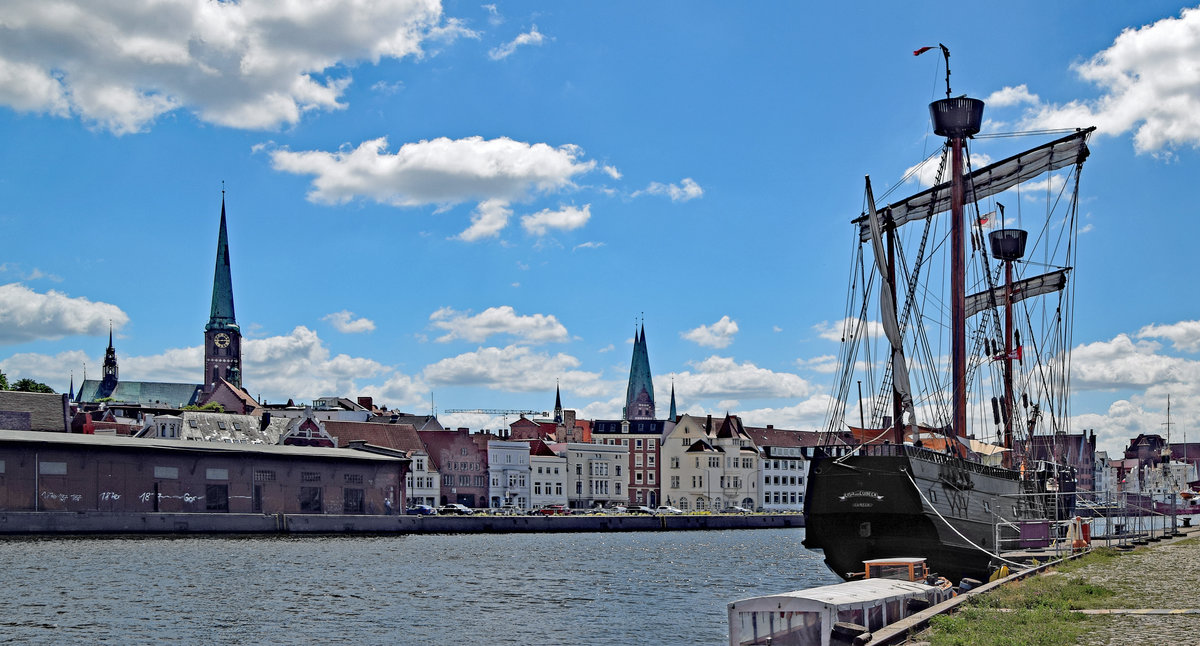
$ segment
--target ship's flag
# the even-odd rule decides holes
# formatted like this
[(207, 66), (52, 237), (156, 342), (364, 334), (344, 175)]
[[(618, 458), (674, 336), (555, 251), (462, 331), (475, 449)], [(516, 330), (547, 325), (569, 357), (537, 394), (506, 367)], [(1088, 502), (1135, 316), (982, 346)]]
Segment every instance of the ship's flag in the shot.
[(995, 211), (992, 211), (979, 216), (978, 223), (980, 227), (984, 227), (988, 226), (992, 219), (995, 215)]
[(1006, 355), (1002, 352), (992, 357), (992, 361), (999, 361), (1007, 359), (1014, 360), (1021, 362), (1023, 361), (1023, 346), (1016, 346), (1012, 351)]
[(934, 48), (931, 46), (925, 46), (913, 51), (913, 56), (918, 56)]

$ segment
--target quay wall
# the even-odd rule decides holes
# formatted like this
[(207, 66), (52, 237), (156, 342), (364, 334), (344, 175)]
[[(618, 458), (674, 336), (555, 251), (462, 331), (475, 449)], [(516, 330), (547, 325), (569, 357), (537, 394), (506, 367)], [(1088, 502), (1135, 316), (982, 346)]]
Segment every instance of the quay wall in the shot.
[(104, 535), (141, 534), (156, 535), (205, 534), (355, 534), (602, 532), (756, 529), (804, 527), (803, 515), (793, 514), (644, 516), (640, 515), (492, 516), (427, 516), (383, 515), (205, 513), (82, 512), (0, 512), (0, 535)]

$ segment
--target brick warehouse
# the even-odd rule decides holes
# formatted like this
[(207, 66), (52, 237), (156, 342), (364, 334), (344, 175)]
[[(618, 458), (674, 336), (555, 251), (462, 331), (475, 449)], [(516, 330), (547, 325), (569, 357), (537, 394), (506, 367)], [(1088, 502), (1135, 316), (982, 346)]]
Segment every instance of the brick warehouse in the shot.
[(0, 431), (0, 511), (190, 512), (288, 514), (383, 514), (404, 500), (403, 478), (408, 459), (367, 450), (141, 439), (23, 431)]

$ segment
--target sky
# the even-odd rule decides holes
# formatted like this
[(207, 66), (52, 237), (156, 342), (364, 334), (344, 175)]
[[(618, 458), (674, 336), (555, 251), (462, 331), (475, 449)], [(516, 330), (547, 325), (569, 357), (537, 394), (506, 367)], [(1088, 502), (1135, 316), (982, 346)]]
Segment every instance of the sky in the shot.
[(9, 0), (0, 7), (0, 365), (10, 379), (32, 377), (64, 392), (85, 375), (98, 377), (111, 323), (122, 379), (199, 383), (223, 190), (227, 212), (236, 313), (244, 335), (244, 386), (267, 402), (364, 395), (385, 406), (418, 413), (437, 410), (444, 425), (495, 429), (511, 418), (442, 412), (453, 409), (551, 409), (559, 385), (564, 405), (586, 418), (620, 418), (635, 328), (644, 322), (661, 418), (673, 385), (681, 413), (740, 414), (747, 424), (820, 429), (831, 389), (854, 218), (862, 208), (864, 176), (889, 189), (941, 142), (930, 133), (927, 104), (945, 94), (941, 59), (912, 50), (944, 42), (950, 49), (953, 89), (988, 101), (986, 131), (1097, 126), (1083, 179), (1070, 430), (1095, 429), (1101, 448), (1115, 453), (1140, 432), (1165, 433), (1169, 395), (1173, 438), (1200, 441), (1200, 319), (1193, 261), (1199, 236), (1193, 189), (1200, 164), (1200, 7), (1153, 1), (966, 3), (948, 17), (941, 3), (475, 2), (332, 0), (320, 3)]

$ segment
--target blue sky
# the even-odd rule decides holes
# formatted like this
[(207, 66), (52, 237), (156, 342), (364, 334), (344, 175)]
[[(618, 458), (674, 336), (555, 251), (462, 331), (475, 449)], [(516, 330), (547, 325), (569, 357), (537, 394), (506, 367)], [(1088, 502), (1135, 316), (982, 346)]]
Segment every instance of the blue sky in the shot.
[[(72, 376), (97, 375), (112, 320), (122, 378), (198, 382), (222, 187), (226, 192), (237, 317), (246, 336), (244, 383), (267, 401), (359, 394), (400, 409), (507, 408), (549, 409), (561, 383), (564, 403), (589, 417), (619, 417), (635, 325), (643, 318), (662, 412), (673, 381), (683, 412), (740, 412), (749, 423), (817, 429), (826, 408), (835, 343), (822, 334), (843, 313), (846, 259), (867, 173), (880, 193), (939, 144), (929, 133), (927, 103), (943, 94), (938, 57), (911, 50), (944, 41), (951, 49), (954, 90), (987, 99), (994, 129), (1097, 125), (1085, 174), (1075, 344), (1074, 428), (1096, 428), (1103, 449), (1115, 450), (1137, 432), (1162, 432), (1168, 393), (1176, 430), (1200, 441), (1200, 319), (1193, 273), (1197, 220), (1191, 192), (1200, 159), (1200, 9), (1164, 2), (1023, 2), (959, 7), (951, 21), (937, 3), (868, 3), (842, 7), (796, 2), (514, 3), (415, 2), (239, 3), (129, 1), (112, 5), (7, 1), (0, 11), (0, 233), (0, 370), (66, 389)], [(443, 415), (445, 424), (495, 429), (500, 418)]]

